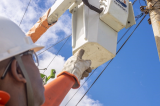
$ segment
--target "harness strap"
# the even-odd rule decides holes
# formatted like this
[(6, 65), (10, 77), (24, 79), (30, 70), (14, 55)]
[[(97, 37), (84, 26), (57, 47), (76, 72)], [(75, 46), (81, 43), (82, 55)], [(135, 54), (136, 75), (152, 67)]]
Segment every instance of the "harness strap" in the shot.
[(26, 90), (27, 94), (26, 92), (27, 96), (27, 102), (28, 106), (34, 106), (34, 101), (33, 92), (30, 80), (28, 76), (28, 74), (26, 70), (22, 61), (21, 56), (18, 55), (16, 56), (15, 57), (20, 67), (24, 77), (27, 81), (26, 86)]

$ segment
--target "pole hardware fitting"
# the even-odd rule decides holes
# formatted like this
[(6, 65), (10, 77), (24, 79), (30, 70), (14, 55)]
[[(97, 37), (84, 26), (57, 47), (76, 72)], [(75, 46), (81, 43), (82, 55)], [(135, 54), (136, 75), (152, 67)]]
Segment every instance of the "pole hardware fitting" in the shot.
[(82, 2), (92, 10), (100, 14), (103, 10), (103, 8), (98, 9), (98, 8), (90, 4), (88, 0), (82, 0)]
[(146, 15), (149, 14), (149, 10), (145, 10), (144, 12)]
[(148, 6), (146, 6), (146, 9), (153, 10), (154, 9), (154, 5), (152, 5), (151, 1), (150, 3), (149, 1)]
[(149, 17), (148, 22), (151, 26), (152, 22), (151, 24), (151, 19)]
[(140, 10), (146, 14), (146, 15), (149, 14), (149, 8), (148, 10), (146, 6), (140, 6)]
[(145, 9), (145, 6), (140, 6), (140, 9), (143, 13)]

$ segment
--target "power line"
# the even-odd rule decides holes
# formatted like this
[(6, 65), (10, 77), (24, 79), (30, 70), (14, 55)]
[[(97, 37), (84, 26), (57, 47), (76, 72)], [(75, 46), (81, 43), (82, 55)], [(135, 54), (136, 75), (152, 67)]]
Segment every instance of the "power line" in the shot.
[(53, 61), (57, 56), (61, 50), (67, 42), (69, 40), (69, 36), (66, 41), (64, 43), (56, 54), (51, 61), (47, 67), (43, 69), (39, 69), (41, 70), (45, 70), (43, 73), (46, 71)]
[(69, 36), (68, 36), (54, 44), (46, 49), (40, 53), (38, 55), (44, 54), (43, 53), (51, 48), (61, 42), (67, 38), (71, 36), (70, 34)]
[[(117, 43), (118, 45), (119, 43), (124, 37), (133, 26), (131, 26), (124, 34), (119, 40)], [(135, 20), (138, 21), (138, 20), (142, 15), (143, 17), (143, 14), (141, 15), (142, 14), (138, 15), (139, 17)]]
[(26, 13), (31, 1), (32, 0), (30, 0), (27, 7), (21, 20), (19, 26), (20, 26)]
[(88, 80), (97, 69), (98, 68), (96, 68), (87, 79), (76, 92), (75, 94), (74, 92), (74, 94), (66, 104), (65, 106), (67, 106), (67, 105), (73, 98), (78, 92), (82, 87)]
[[(92, 84), (90, 87), (82, 97), (78, 102), (76, 105), (77, 106), (88, 92), (95, 83), (103, 73), (109, 65), (113, 60), (115, 58), (111, 59), (104, 69), (103, 70)], [(123, 44), (117, 52), (116, 55), (117, 55), (127, 42), (133, 34), (138, 27), (142, 22), (146, 16), (147, 15), (145, 15), (136, 27), (131, 34)]]
[[(87, 79), (76, 92), (69, 100), (66, 104), (65, 106), (67, 106), (67, 104), (72, 100), (70, 99), (74, 99), (73, 98), (82, 87), (88, 80), (97, 69), (97, 67)], [(117, 44), (119, 44), (119, 43), (129, 31), (133, 26), (129, 28), (122, 36), (118, 41)], [(143, 13), (141, 13), (141, 14), (137, 16), (137, 20), (135, 21), (139, 21), (138, 20), (142, 15), (143, 17)]]
[(146, 3), (144, 4), (147, 5), (146, 0), (142, 0)]
[[(56, 45), (61, 42), (67, 38), (71, 36), (70, 34), (69, 36), (68, 36), (55, 44), (48, 48), (42, 52), (37, 55), (39, 55), (43, 53), (52, 47)], [(27, 7), (21, 20), (19, 26), (20, 26), (27, 11), (30, 4), (32, 0), (30, 0)], [(57, 1), (58, 0), (55, 0), (54, 3)]]
[(140, 1), (140, 0), (139, 1), (140, 6), (142, 6), (141, 2)]
[(132, 4), (133, 6), (137, 0), (134, 0)]

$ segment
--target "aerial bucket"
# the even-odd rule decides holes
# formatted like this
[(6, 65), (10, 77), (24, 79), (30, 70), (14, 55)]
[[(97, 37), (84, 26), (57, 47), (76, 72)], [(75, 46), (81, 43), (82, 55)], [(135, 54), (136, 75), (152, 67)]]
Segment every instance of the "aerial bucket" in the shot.
[[(72, 13), (72, 46), (73, 54), (77, 52), (76, 51), (80, 49), (84, 49), (85, 53), (82, 58), (86, 60), (91, 60), (92, 62), (91, 68), (94, 69), (106, 62), (115, 57), (116, 53), (117, 41), (117, 37), (118, 33), (121, 29), (125, 27), (127, 28), (135, 24), (134, 14), (133, 12), (132, 3), (130, 8), (130, 2), (127, 0), (89, 0), (89, 3), (94, 6), (98, 8), (103, 8), (103, 12), (100, 14), (90, 9), (85, 5), (82, 3), (74, 8), (71, 13)], [(121, 4), (122, 1), (125, 1), (124, 5)]]

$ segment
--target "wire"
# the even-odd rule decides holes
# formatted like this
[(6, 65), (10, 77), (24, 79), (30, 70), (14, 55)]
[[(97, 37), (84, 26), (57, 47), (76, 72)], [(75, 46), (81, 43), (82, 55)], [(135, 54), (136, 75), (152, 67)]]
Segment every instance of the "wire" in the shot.
[(82, 0), (83, 3), (92, 10), (100, 14), (103, 10), (102, 8), (100, 9), (90, 4), (88, 0)]
[(142, 0), (146, 3), (144, 4), (147, 5), (146, 0)]
[(140, 0), (139, 1), (140, 6), (142, 6)]
[(96, 68), (87, 79), (76, 92), (70, 99), (66, 104), (65, 106), (67, 106), (67, 105), (73, 98), (78, 92), (82, 87), (88, 80), (97, 69), (98, 68)]
[(143, 13), (140, 14), (136, 16), (135, 17), (135, 18), (139, 18), (143, 16), (145, 14)]
[[(124, 37), (133, 26), (131, 26), (124, 34), (117, 43), (118, 45), (119, 43)], [(136, 22), (137, 21), (139, 21), (137, 20), (141, 17), (137, 18)]]
[[(145, 2), (145, 5), (147, 5), (146, 0), (141, 0)], [(142, 5), (140, 1), (140, 0), (139, 1), (140, 6), (142, 6)]]
[(51, 64), (53, 61), (57, 56), (61, 50), (67, 42), (69, 40), (69, 36), (66, 41), (64, 43), (56, 54), (53, 58), (51, 62), (49, 64), (45, 69), (39, 69), (42, 70), (46, 70), (42, 73), (44, 74), (45, 72)]
[(43, 53), (51, 48), (61, 42), (67, 38), (71, 36), (70, 34), (69, 36), (68, 36), (54, 44), (46, 49), (40, 53), (38, 55), (44, 54)]
[[(111, 59), (104, 69), (103, 70), (92, 84), (90, 87), (82, 97), (78, 102), (76, 105), (77, 106), (88, 92), (95, 83), (103, 73), (109, 65), (113, 60), (115, 58)], [(117, 52), (116, 55), (117, 55), (127, 42), (133, 34), (138, 27), (142, 22), (146, 16), (147, 15), (145, 15), (136, 27), (131, 34), (123, 44)]]
[(134, 5), (137, 0), (133, 0), (135, 1), (131, 4)]
[(30, 0), (27, 7), (21, 20), (19, 26), (20, 26), (26, 13), (30, 4), (30, 2), (33, 0)]
[[(131, 26), (124, 34), (117, 43), (118, 44), (128, 32), (133, 26)], [(137, 22), (139, 18), (143, 16), (143, 13), (141, 13), (141, 14), (136, 16), (137, 19), (136, 20)]]

